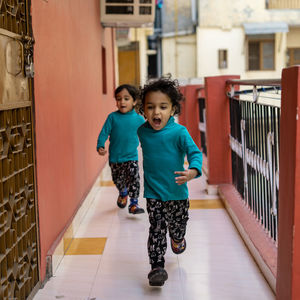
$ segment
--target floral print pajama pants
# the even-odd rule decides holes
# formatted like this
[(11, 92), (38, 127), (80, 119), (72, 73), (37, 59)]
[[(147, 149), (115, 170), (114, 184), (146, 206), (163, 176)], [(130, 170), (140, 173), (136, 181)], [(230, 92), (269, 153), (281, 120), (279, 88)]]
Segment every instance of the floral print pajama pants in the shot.
[(150, 263), (153, 269), (154, 268), (159, 266), (164, 268), (164, 256), (166, 252), (167, 246), (167, 230), (169, 230), (170, 237), (176, 240), (181, 240), (185, 237), (187, 223), (188, 219), (189, 200), (179, 200), (163, 201), (155, 199), (147, 199), (147, 209), (149, 217), (150, 226), (149, 230), (148, 245), (148, 252)]
[(109, 163), (111, 170), (112, 178), (114, 183), (119, 191), (120, 192), (121, 192), (126, 188), (127, 188), (129, 196), (132, 199), (138, 199), (140, 191), (140, 181), (138, 161), (126, 161), (128, 162), (118, 163)]

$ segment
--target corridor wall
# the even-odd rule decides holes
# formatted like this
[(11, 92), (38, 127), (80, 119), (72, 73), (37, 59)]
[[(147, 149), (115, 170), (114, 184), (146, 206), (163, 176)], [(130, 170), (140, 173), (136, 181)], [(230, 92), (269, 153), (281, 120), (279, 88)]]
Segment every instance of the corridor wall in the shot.
[(40, 246), (41, 251), (40, 260), (40, 268), (41, 280), (45, 280), (46, 270), (46, 256), (49, 249), (56, 243), (57, 239), (67, 227), (85, 198), (106, 161), (108, 157), (100, 158), (96, 151), (96, 142), (98, 134), (108, 113), (114, 110), (113, 92), (115, 83), (114, 32), (111, 28), (102, 28), (100, 21), (100, 0), (53, 0), (49, 1), (37, 0), (31, 3), (32, 22), (33, 34), (35, 39), (34, 54), (35, 71), (34, 86), (37, 177), (37, 191), (39, 222)]

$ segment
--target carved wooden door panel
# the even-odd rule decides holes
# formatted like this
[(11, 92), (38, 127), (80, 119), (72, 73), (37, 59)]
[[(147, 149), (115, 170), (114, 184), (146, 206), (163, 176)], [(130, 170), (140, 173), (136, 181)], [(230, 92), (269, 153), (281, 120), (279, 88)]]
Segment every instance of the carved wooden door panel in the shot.
[(30, 298), (39, 282), (38, 260), (37, 213), (35, 191), (35, 166), (33, 120), (32, 80), (33, 75), (32, 50), (33, 39), (32, 38), (29, 14), (30, 8), (30, 0), (0, 0), (0, 273), (1, 277), (0, 292), (0, 299), (6, 300), (13, 299), (23, 299)]

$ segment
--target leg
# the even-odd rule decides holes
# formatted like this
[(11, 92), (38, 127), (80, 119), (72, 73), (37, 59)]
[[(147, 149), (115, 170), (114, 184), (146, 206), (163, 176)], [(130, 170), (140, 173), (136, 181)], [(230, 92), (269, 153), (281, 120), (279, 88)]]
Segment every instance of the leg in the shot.
[(138, 161), (130, 161), (126, 163), (126, 170), (127, 174), (126, 175), (126, 184), (128, 188), (129, 197), (132, 199), (137, 199), (139, 198), (140, 188), (140, 179), (139, 172)]
[(127, 203), (128, 193), (126, 186), (126, 180), (125, 182), (126, 177), (124, 165), (123, 163), (110, 163), (112, 177), (113, 181), (117, 188), (119, 192), (119, 195), (117, 201), (117, 205), (121, 208), (122, 208), (126, 207)]
[(165, 261), (164, 256), (166, 252), (167, 246), (167, 242), (166, 238), (167, 234), (167, 224), (165, 216), (166, 210), (164, 204), (161, 200), (151, 199), (147, 199), (147, 209), (149, 217), (150, 227), (149, 226), (148, 249), (149, 261), (151, 265), (151, 271), (148, 275), (150, 285), (162, 286), (168, 277), (167, 273), (164, 269), (164, 265)]
[(117, 188), (120, 194), (121, 193), (122, 193), (126, 187), (126, 176), (125, 169), (123, 163), (110, 163), (111, 173), (113, 181)]
[(148, 248), (148, 253), (150, 261), (152, 268), (159, 266), (164, 268), (164, 261), (165, 263), (164, 257), (167, 247), (167, 238), (166, 240), (167, 232), (167, 222), (165, 217), (166, 209), (164, 208), (164, 204), (161, 200), (151, 199), (147, 199), (147, 210), (149, 218), (150, 225), (149, 229)]
[(186, 247), (186, 243), (185, 238), (187, 222), (189, 218), (188, 215), (189, 203), (189, 199), (185, 200), (175, 200), (167, 202), (168, 207), (167, 216), (169, 227), (169, 233), (171, 240), (171, 248), (174, 253), (179, 254), (185, 251)]
[(127, 162), (126, 163), (126, 186), (128, 187), (128, 191), (130, 199), (130, 204), (128, 208), (129, 209), (129, 213), (136, 214), (144, 213), (145, 212), (143, 208), (142, 208), (138, 205), (138, 201), (140, 190), (140, 179), (139, 172), (138, 161), (129, 161)]

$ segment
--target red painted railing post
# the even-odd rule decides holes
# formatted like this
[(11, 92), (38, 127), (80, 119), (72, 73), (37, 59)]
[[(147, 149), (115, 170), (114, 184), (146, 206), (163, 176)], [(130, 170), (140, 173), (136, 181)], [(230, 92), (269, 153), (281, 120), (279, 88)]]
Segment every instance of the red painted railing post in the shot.
[(186, 116), (185, 118), (186, 122), (186, 126), (191, 136), (198, 147), (201, 148), (199, 125), (200, 118), (199, 113), (198, 93), (198, 89), (202, 86), (200, 85), (188, 85), (186, 86), (185, 97), (185, 103), (186, 101), (185, 112)]
[[(181, 106), (181, 112), (178, 117), (178, 119), (179, 123), (185, 126), (186, 126), (186, 112), (185, 114), (186, 106), (185, 101), (184, 101)], [(183, 95), (185, 98), (186, 92), (186, 86), (180, 86), (180, 91)]]
[(184, 95), (185, 99), (182, 105), (181, 109), (181, 113), (179, 116), (179, 123), (185, 126), (188, 130), (191, 136), (198, 147), (201, 148), (201, 143), (199, 127), (200, 116), (199, 115), (198, 90), (202, 87), (203, 89), (203, 85), (188, 85), (182, 86), (180, 88), (181, 93)]
[(300, 66), (294, 66), (283, 70), (282, 75), (282, 94), (281, 109), (280, 132), (280, 169), (279, 192), (279, 210), (278, 233), (278, 251), (276, 299), (281, 300), (296, 300), (300, 299)]
[(218, 76), (214, 77), (205, 77), (205, 96), (206, 118), (206, 137), (207, 151), (208, 185), (215, 185), (223, 183), (232, 183), (231, 156), (231, 150), (229, 145), (230, 125), (230, 121), (229, 100), (226, 94), (225, 87), (226, 89), (226, 81), (232, 79), (239, 79), (239, 76)]

